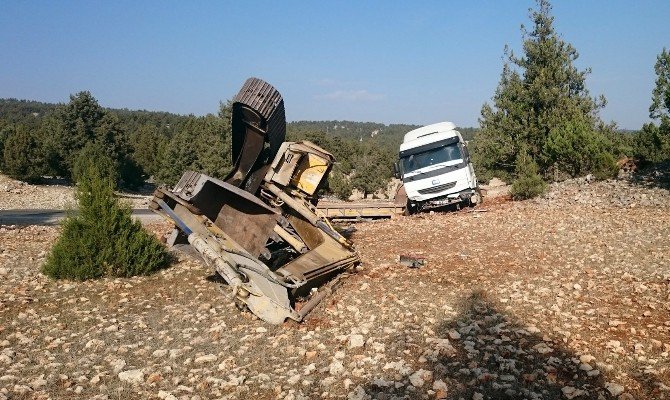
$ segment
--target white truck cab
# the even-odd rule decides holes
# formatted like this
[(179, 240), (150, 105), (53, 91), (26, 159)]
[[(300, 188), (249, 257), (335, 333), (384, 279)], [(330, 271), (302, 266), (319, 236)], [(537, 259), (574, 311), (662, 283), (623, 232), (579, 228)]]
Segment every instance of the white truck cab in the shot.
[(463, 202), (477, 205), (481, 200), (476, 177), (465, 142), (453, 122), (442, 122), (422, 127), (409, 132), (404, 136), (404, 140), (400, 147), (399, 160), (396, 164), (396, 175), (402, 180), (408, 199), (407, 210), (413, 212)]

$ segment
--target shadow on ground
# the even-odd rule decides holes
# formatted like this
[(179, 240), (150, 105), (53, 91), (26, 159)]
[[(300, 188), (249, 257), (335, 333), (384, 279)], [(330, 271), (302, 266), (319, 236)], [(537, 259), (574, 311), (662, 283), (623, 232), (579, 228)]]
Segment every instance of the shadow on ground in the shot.
[(632, 174), (631, 179), (632, 182), (639, 185), (651, 188), (660, 188), (670, 190), (670, 161), (660, 163), (641, 165), (639, 169)]
[[(156, 183), (147, 181), (140, 186), (136, 188), (123, 188), (124, 193), (131, 195), (130, 198), (134, 195), (145, 196), (152, 195), (157, 187)], [(45, 176), (40, 179), (38, 183), (42, 185), (57, 185), (61, 186), (74, 187), (74, 182), (68, 179), (60, 177), (53, 177)], [(124, 197), (122, 192), (121, 197)]]
[[(401, 367), (386, 368), (385, 376), (367, 383), (363, 388), (368, 396), (374, 399), (529, 399), (609, 399), (613, 398), (602, 372), (597, 369), (597, 360), (579, 356), (542, 334), (538, 329), (526, 326), (512, 315), (499, 310), (487, 300), (484, 294), (476, 292), (462, 302), (457, 317), (443, 322), (436, 333), (436, 338), (427, 340), (429, 349), (420, 354), (426, 362), (411, 365), (413, 373), (405, 377)], [(404, 335), (395, 338), (401, 348), (411, 349), (413, 345), (405, 342)], [(403, 382), (402, 386), (396, 387), (395, 382)]]
[(125, 189), (126, 192), (132, 195), (135, 195), (148, 196), (152, 195), (157, 188), (156, 184), (152, 182), (143, 182), (145, 183), (141, 186), (137, 188), (133, 189)]

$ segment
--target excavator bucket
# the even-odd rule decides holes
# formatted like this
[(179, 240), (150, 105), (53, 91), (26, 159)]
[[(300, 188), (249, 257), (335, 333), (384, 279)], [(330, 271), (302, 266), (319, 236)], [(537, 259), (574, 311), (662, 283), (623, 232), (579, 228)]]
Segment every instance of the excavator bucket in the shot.
[(207, 264), (214, 268), (229, 285), (231, 295), (239, 305), (246, 307), (265, 322), (279, 324), (288, 319), (300, 321), (335, 289), (343, 272), (361, 261), (351, 242), (335, 230), (314, 205), (316, 193), (324, 183), (334, 161), (332, 154), (310, 142), (284, 142), (286, 128), (283, 100), (277, 90), (262, 80), (249, 78), (234, 100), (232, 122), (234, 168), (223, 180), (188, 170), (173, 189), (161, 188), (155, 192), (150, 207), (175, 224), (175, 230), (167, 243), (172, 244), (185, 240), (200, 254)]

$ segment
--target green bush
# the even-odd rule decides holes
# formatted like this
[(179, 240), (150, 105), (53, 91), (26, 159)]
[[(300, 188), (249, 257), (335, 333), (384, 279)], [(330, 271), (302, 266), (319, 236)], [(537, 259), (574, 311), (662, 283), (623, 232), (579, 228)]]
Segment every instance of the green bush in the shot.
[(644, 124), (642, 130), (636, 135), (635, 142), (635, 156), (644, 161), (655, 163), (670, 159), (670, 117), (662, 122), (659, 127), (653, 123)]
[(516, 179), (511, 185), (510, 192), (514, 200), (523, 200), (536, 197), (544, 193), (546, 189), (546, 184), (542, 178), (538, 175), (533, 176), (524, 176)]
[(618, 169), (614, 157), (610, 151), (615, 146), (604, 133), (592, 128), (589, 123), (581, 120), (573, 120), (565, 123), (551, 130), (548, 137), (543, 150), (543, 156), (547, 165), (550, 165), (555, 175), (566, 174), (570, 176), (583, 176), (591, 173), (598, 179), (606, 179), (616, 175)]
[(352, 193), (353, 188), (347, 176), (337, 170), (333, 169), (328, 177), (328, 190), (333, 194), (340, 199), (344, 200), (348, 200)]
[(52, 249), (43, 267), (43, 272), (50, 277), (77, 280), (83, 280), (105, 276), (124, 277), (149, 274), (169, 265), (170, 257), (162, 244), (152, 235), (144, 231), (139, 221), (132, 220), (130, 207), (119, 203), (113, 194), (114, 181), (96, 166), (94, 160), (90, 160), (80, 174), (77, 186), (77, 197), (80, 213), (68, 216), (62, 226), (62, 234)]
[(605, 152), (601, 152), (594, 157), (594, 166), (593, 164), (592, 172), (596, 180), (603, 180), (612, 178), (618, 176), (619, 168), (614, 157), (611, 153)]
[(514, 200), (522, 200), (537, 197), (545, 192), (547, 185), (538, 172), (538, 167), (535, 161), (524, 151), (517, 157), (515, 168), (517, 178), (511, 185), (510, 192)]
[(116, 183), (118, 179), (118, 163), (108, 155), (100, 144), (93, 142), (89, 142), (84, 147), (77, 155), (75, 158), (72, 169), (72, 176), (75, 182), (80, 182), (87, 172), (90, 166), (91, 160), (95, 160), (96, 168), (102, 179), (108, 179)]
[(9, 128), (4, 134), (6, 138), (3, 145), (2, 164), (3, 171), (10, 177), (24, 181), (33, 182), (38, 181), (41, 177), (41, 154), (39, 144), (37, 139), (33, 133), (23, 126), (20, 125), (14, 128)]

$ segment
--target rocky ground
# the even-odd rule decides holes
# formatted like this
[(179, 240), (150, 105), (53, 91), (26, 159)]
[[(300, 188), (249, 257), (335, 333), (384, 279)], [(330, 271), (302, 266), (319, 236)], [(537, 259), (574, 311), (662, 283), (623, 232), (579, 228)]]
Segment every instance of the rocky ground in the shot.
[[(109, 279), (80, 283), (49, 280), (38, 272), (47, 250), (58, 235), (58, 227), (0, 227), (0, 399), (67, 398), (124, 399), (128, 398), (193, 399), (225, 398), (288, 399), (336, 398), (347, 399), (613, 399), (670, 399), (670, 192), (657, 186), (620, 181), (592, 183), (576, 180), (553, 185), (546, 197), (524, 202), (486, 202), (480, 208), (448, 213), (431, 213), (356, 225), (352, 237), (363, 258), (362, 270), (347, 278), (343, 286), (302, 323), (270, 326), (235, 308), (210, 271), (196, 260), (181, 254), (174, 266), (153, 276), (129, 279)], [(424, 255), (428, 264), (417, 270), (397, 264), (398, 254)], [(159, 234), (170, 228), (154, 224), (148, 228)]]
[[(61, 182), (47, 185), (35, 185), (15, 180), (4, 175), (0, 175), (0, 210), (19, 209), (67, 209), (75, 206), (74, 188)], [(150, 197), (145, 194), (118, 192), (119, 197), (130, 204), (134, 208), (146, 208), (149, 203)]]

